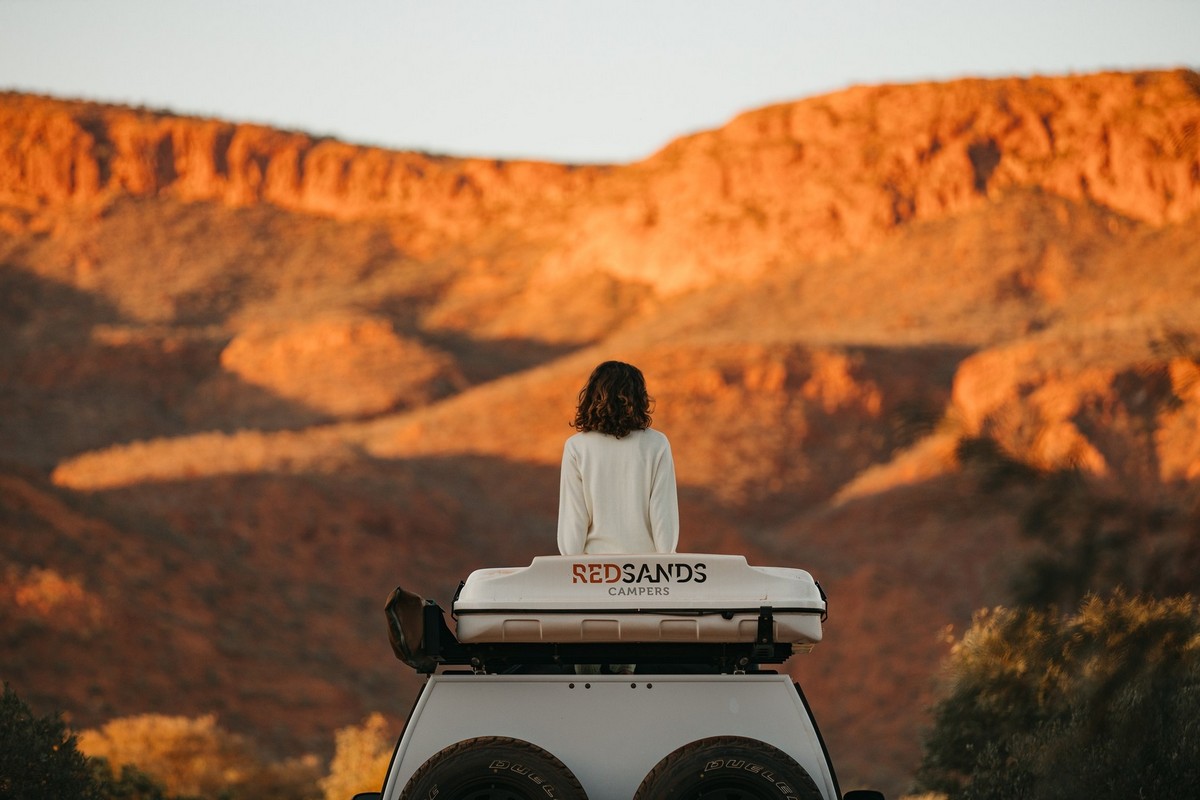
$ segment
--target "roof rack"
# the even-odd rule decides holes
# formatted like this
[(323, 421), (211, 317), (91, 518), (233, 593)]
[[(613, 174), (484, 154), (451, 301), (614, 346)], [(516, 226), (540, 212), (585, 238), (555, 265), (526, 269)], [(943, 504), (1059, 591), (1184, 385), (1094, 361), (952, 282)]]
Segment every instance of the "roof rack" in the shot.
[(398, 587), (385, 604), (390, 643), (397, 658), (420, 673), (431, 674), (441, 667), (466, 667), (478, 673), (501, 673), (533, 668), (572, 666), (576, 664), (613, 664), (638, 663), (640, 671), (665, 672), (755, 672), (764, 664), (781, 664), (796, 653), (811, 647), (774, 640), (773, 607), (763, 605), (758, 612), (758, 634), (753, 642), (586, 642), (555, 643), (541, 642), (460, 642), (447, 624), (444, 611), (437, 603), (423, 599)]

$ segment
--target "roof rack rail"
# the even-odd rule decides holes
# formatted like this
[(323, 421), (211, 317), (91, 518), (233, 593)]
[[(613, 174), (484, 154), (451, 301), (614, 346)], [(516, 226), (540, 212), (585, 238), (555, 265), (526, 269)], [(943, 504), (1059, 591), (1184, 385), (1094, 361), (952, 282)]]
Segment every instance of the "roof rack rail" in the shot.
[(759, 609), (758, 635), (753, 642), (720, 643), (708, 642), (604, 642), (600, 643), (496, 642), (465, 643), (459, 641), (447, 624), (443, 610), (435, 601), (424, 600), (398, 587), (389, 598), (385, 606), (391, 644), (396, 657), (420, 673), (431, 674), (441, 667), (465, 666), (477, 672), (493, 674), (540, 667), (557, 667), (599, 663), (615, 664), (638, 663), (640, 668), (664, 672), (755, 672), (762, 664), (782, 664), (797, 651), (792, 643), (774, 641), (771, 606), (764, 606)]

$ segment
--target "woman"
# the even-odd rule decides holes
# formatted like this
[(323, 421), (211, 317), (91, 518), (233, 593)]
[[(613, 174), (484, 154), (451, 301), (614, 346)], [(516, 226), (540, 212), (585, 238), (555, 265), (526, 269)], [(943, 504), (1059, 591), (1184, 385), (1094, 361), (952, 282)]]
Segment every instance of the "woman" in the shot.
[(630, 364), (609, 360), (596, 367), (579, 395), (573, 426), (578, 432), (565, 443), (561, 468), (558, 531), (559, 552), (564, 555), (591, 553), (673, 553), (677, 548), (679, 529), (678, 506), (674, 467), (669, 443), (664, 434), (650, 429), (652, 404), (642, 372)]

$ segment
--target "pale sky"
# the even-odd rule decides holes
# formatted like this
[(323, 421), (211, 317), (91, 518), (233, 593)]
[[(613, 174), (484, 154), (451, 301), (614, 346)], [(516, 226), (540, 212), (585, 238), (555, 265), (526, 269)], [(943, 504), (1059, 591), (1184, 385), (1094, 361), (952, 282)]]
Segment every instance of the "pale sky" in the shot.
[(365, 144), (467, 156), (623, 163), (646, 157), (680, 135), (721, 125), (742, 111), (862, 84), (1147, 68), (1200, 67), (1200, 0), (731, 0), (605, 0), (426, 0), (0, 0), (0, 88), (134, 105), (243, 122), (257, 122)]

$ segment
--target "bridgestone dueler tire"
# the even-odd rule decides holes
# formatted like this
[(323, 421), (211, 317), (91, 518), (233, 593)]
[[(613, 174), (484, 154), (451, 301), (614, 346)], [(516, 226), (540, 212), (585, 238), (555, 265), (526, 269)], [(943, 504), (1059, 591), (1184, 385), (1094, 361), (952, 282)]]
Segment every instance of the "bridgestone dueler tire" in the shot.
[(810, 775), (792, 758), (777, 748), (760, 741), (744, 737), (726, 736), (698, 740), (679, 748), (661, 760), (643, 780), (635, 795), (634, 800), (799, 800), (822, 800), (822, 795)]
[(504, 737), (479, 737), (454, 744), (440, 751), (423, 764), (412, 776), (401, 795), (401, 800), (552, 800), (587, 800), (586, 793), (571, 771), (555, 756), (526, 741)]

